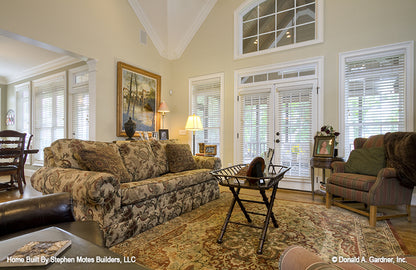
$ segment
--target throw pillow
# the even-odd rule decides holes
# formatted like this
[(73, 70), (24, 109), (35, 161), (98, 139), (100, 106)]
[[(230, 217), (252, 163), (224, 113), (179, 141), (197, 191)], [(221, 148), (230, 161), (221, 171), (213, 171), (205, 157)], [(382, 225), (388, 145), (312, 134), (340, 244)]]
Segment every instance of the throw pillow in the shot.
[(86, 169), (91, 171), (106, 172), (113, 174), (118, 181), (122, 183), (125, 182), (132, 182), (132, 177), (128, 172), (124, 165), (117, 146), (114, 144), (99, 142), (93, 142), (89, 144), (84, 144), (84, 147), (73, 154), (83, 169)]
[(371, 148), (364, 148), (358, 149), (351, 151), (349, 158), (345, 165), (344, 170), (345, 173), (353, 173), (369, 175), (376, 176), (381, 169), (385, 167), (386, 161), (384, 147), (373, 147)]
[(149, 141), (136, 141), (132, 142), (127, 142), (119, 145), (119, 151), (122, 158), (124, 162), (126, 168), (133, 178), (133, 181), (141, 180), (158, 176), (156, 169), (156, 163), (154, 155), (150, 146)]
[(197, 167), (196, 163), (192, 155), (191, 149), (189, 145), (187, 144), (167, 144), (166, 147), (166, 153), (170, 172), (180, 172), (182, 171), (196, 169)]

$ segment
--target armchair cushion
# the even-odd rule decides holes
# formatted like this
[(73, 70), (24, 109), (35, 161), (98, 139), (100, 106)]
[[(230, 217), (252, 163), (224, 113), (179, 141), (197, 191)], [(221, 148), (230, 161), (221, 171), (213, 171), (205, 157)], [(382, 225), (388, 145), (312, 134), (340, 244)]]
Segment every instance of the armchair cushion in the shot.
[(381, 169), (385, 167), (386, 161), (384, 151), (384, 147), (374, 147), (370, 148), (364, 148), (353, 150), (350, 154), (349, 158), (345, 165), (344, 172), (347, 173), (352, 173), (369, 175), (376, 176)]

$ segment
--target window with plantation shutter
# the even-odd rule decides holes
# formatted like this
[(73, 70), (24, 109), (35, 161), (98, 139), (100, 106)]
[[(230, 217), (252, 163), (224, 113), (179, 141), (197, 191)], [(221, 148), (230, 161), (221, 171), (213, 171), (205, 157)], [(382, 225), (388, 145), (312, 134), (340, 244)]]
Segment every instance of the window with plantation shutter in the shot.
[(409, 127), (405, 126), (407, 122), (406, 115), (410, 108), (406, 104), (406, 99), (409, 91), (406, 79), (409, 66), (405, 48), (400, 48), (391, 50), (387, 49), (374, 53), (370, 52), (366, 54), (354, 55), (354, 53), (350, 53), (346, 56), (342, 57), (343, 82), (342, 87), (344, 112), (344, 148), (346, 158), (353, 149), (353, 142), (355, 138), (387, 133), (387, 132), (404, 131)]
[(287, 175), (298, 177), (308, 177), (310, 173), (309, 161), (311, 156), (310, 145), (312, 130), (312, 94), (313, 84), (303, 85), (287, 88), (281, 87), (277, 87), (276, 98), (276, 114), (277, 130), (280, 134), (280, 140), (276, 156), (278, 164), (282, 164), (291, 168)]
[(84, 140), (89, 140), (89, 85), (88, 71), (85, 67), (80, 69), (70, 71), (70, 77), (69, 104), (71, 108), (71, 111), (69, 115), (69, 137), (72, 138)]
[(24, 83), (15, 86), (16, 96), (16, 127), (17, 131), (24, 133), (30, 133), (30, 122), (31, 124), (30, 117), (30, 83)]
[(34, 148), (42, 150), (34, 156), (34, 163), (37, 165), (43, 165), (43, 149), (51, 145), (52, 142), (61, 138), (65, 138), (65, 88), (66, 82), (64, 73), (57, 74), (33, 81), (33, 110), (34, 114), (33, 135), (34, 133), (33, 144)]
[(204, 130), (196, 131), (195, 144), (202, 143), (209, 145), (217, 145), (217, 156), (221, 155), (222, 107), (222, 100), (221, 100), (223, 84), (223, 74), (214, 74), (216, 75), (194, 78), (190, 80), (190, 87), (192, 95), (192, 114), (195, 114), (200, 117)]
[(271, 119), (272, 119), (270, 111), (270, 89), (260, 89), (254, 93), (247, 92), (249, 93), (240, 92), (240, 128), (239, 135), (240, 139), (239, 154), (240, 155), (239, 160), (244, 163), (249, 163), (256, 157), (261, 155), (268, 150), (268, 145), (270, 138), (269, 132), (270, 132), (272, 126)]

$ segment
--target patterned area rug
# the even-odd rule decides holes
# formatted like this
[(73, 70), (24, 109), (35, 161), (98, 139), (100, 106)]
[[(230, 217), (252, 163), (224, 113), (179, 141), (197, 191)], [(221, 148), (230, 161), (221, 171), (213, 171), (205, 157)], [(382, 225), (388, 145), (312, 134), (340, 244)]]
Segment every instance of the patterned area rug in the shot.
[[(405, 248), (401, 246), (394, 233), (386, 221), (379, 221), (374, 229), (368, 226), (368, 219), (337, 207), (326, 209), (324, 205), (318, 204), (295, 202), (276, 199), (274, 207), (274, 212), (280, 228), (275, 228), (270, 224), (262, 256), (256, 253), (261, 230), (244, 226), (229, 224), (221, 245), (216, 242), (232, 199), (232, 194), (223, 192), (219, 199), (138, 235), (111, 248), (111, 250), (124, 256), (135, 256), (138, 262), (152, 269), (278, 269), (278, 263), (279, 257), (283, 250), (292, 245), (300, 245), (319, 254), (324, 260), (329, 262), (333, 256), (353, 257), (386, 256), (400, 256), (405, 254)], [(243, 223), (247, 222), (237, 204), (230, 220)], [(244, 203), (248, 211), (265, 211), (265, 205), (252, 204)], [(262, 227), (264, 216), (251, 215), (255, 225)]]

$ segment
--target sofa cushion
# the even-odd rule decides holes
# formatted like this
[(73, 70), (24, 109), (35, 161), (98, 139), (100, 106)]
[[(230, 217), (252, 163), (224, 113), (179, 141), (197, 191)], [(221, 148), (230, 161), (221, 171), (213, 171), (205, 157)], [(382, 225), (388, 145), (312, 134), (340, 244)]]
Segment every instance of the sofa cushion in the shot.
[(84, 141), (76, 139), (60, 139), (53, 142), (50, 147), (50, 151), (53, 155), (54, 163), (57, 167), (66, 168), (82, 169), (82, 168), (73, 154), (79, 151), (78, 150), (83, 148)]
[(118, 144), (120, 154), (123, 160), (125, 167), (132, 177), (133, 181), (136, 181), (153, 177), (158, 176), (158, 173), (155, 166), (156, 163), (154, 154), (153, 153), (149, 141), (135, 141), (133, 142), (129, 142)]
[(179, 172), (183, 171), (196, 169), (197, 167), (196, 163), (192, 155), (192, 153), (189, 145), (187, 144), (168, 144), (166, 147), (166, 153), (170, 172)]
[(161, 175), (169, 172), (169, 166), (166, 153), (166, 145), (176, 143), (176, 140), (161, 140), (163, 141), (155, 140), (150, 140), (150, 145), (152, 149), (153, 153), (155, 157), (155, 167), (157, 174), (155, 175)]
[(386, 160), (384, 151), (384, 147), (373, 147), (371, 148), (364, 148), (353, 150), (350, 154), (348, 160), (345, 165), (344, 170), (345, 173), (353, 173), (369, 175), (376, 176), (381, 169), (385, 167), (386, 163)]
[(144, 180), (136, 182), (124, 183), (120, 186), (122, 205), (127, 205), (136, 203), (156, 197), (169, 192), (173, 192), (184, 188), (202, 183), (212, 179), (212, 177), (209, 173), (210, 169), (198, 169), (196, 170), (184, 171), (176, 173), (169, 173), (159, 177)]
[(100, 142), (83, 142), (83, 148), (78, 150), (74, 155), (76, 159), (82, 168), (83, 169), (92, 171), (105, 172), (113, 174), (118, 181), (122, 183), (132, 181), (132, 176), (128, 172), (124, 165), (117, 146), (115, 144)]

